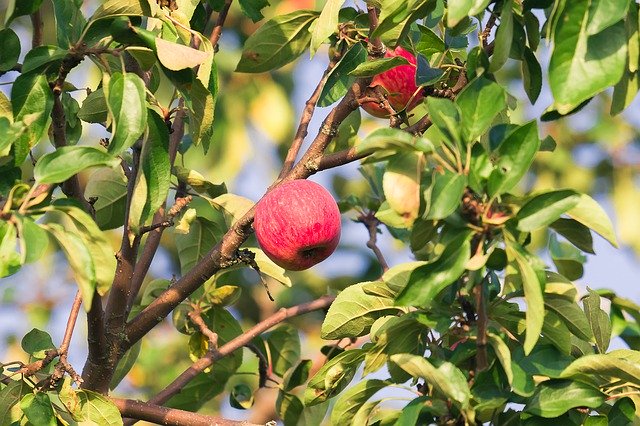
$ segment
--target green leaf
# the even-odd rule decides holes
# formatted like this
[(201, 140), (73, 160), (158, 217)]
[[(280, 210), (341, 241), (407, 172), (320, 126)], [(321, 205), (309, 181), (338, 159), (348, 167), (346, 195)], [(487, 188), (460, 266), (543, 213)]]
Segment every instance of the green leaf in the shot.
[(114, 73), (108, 81), (108, 90), (105, 91), (107, 103), (112, 120), (112, 137), (107, 151), (113, 155), (117, 155), (128, 149), (141, 137), (147, 126), (147, 118), (144, 83), (140, 77), (132, 73)]
[(129, 225), (134, 231), (149, 221), (158, 209), (165, 203), (170, 185), (171, 169), (169, 157), (169, 132), (163, 119), (154, 111), (148, 109), (148, 129), (145, 135), (140, 156), (141, 172), (137, 173), (129, 217)]
[(83, 102), (81, 107), (77, 115), (78, 118), (86, 122), (93, 123), (106, 123), (108, 118), (108, 108), (103, 89), (100, 87), (88, 95)]
[(22, 256), (21, 263), (31, 263), (40, 259), (48, 247), (48, 237), (45, 231), (30, 218), (26, 216), (15, 214), (16, 224), (20, 237), (19, 242)]
[(88, 168), (99, 166), (115, 167), (120, 163), (120, 159), (114, 157), (100, 149), (88, 146), (67, 146), (45, 155), (39, 159), (34, 169), (34, 177), (37, 182), (41, 184), (47, 184), (60, 183), (65, 181), (74, 175)]
[(100, 295), (105, 295), (111, 287), (116, 271), (117, 263), (115, 254), (107, 235), (99, 228), (90, 215), (73, 203), (65, 199), (60, 199), (51, 204), (58, 211), (62, 211), (70, 218), (78, 230), (80, 237), (89, 251), (94, 263), (95, 277), (97, 283), (95, 288)]
[(493, 153), (497, 156), (494, 169), (488, 179), (488, 190), (490, 195), (497, 195), (510, 191), (521, 179), (525, 175), (533, 161), (535, 155), (539, 148), (540, 144), (536, 122), (532, 121), (521, 126), (510, 132)]
[(380, 37), (383, 42), (389, 46), (397, 46), (399, 40), (403, 39), (408, 32), (412, 23), (432, 12), (436, 6), (436, 2), (429, 0), (410, 0), (400, 2), (396, 0), (381, 0), (380, 5), (379, 25), (370, 37)]
[(310, 49), (312, 57), (323, 42), (336, 31), (339, 19), (339, 12), (345, 0), (328, 0), (325, 4), (317, 20), (311, 28), (311, 32)]
[(443, 290), (457, 280), (465, 270), (465, 266), (470, 256), (470, 248), (471, 232), (461, 232), (459, 236), (449, 241), (440, 257), (429, 263), (418, 267), (413, 271), (407, 284), (397, 297), (396, 304), (404, 306), (429, 307), (438, 302), (436, 296)]
[(577, 359), (563, 371), (561, 377), (566, 378), (576, 378), (576, 380), (597, 384), (597, 381), (607, 378), (612, 378), (621, 379), (628, 382), (636, 387), (640, 386), (640, 364), (631, 360), (627, 360), (619, 357), (613, 354), (603, 354), (587, 355)]
[(279, 390), (276, 402), (276, 411), (284, 423), (285, 426), (297, 425), (298, 422), (305, 407), (300, 399), (296, 396), (286, 392), (280, 391)]
[(606, 353), (610, 342), (612, 325), (609, 317), (606, 313), (600, 306), (600, 296), (592, 290), (590, 290), (589, 295), (585, 298), (583, 300), (584, 311), (594, 336), (597, 348), (600, 353)]
[(488, 333), (488, 339), (489, 343), (493, 349), (507, 377), (507, 380), (510, 385), (513, 383), (513, 377), (512, 364), (511, 353), (507, 345), (500, 336), (493, 333)]
[(525, 408), (526, 412), (542, 417), (549, 418), (558, 417), (573, 408), (578, 407), (598, 408), (605, 401), (606, 396), (596, 388), (583, 383), (566, 380), (554, 380), (545, 382), (539, 385), (535, 394), (528, 402)]
[(591, 254), (595, 254), (593, 247), (593, 239), (590, 230), (585, 226), (579, 222), (573, 219), (561, 218), (549, 224), (550, 227), (569, 241), (576, 247), (583, 251)]
[(416, 46), (416, 51), (421, 54), (428, 58), (432, 56), (433, 54), (443, 52), (445, 51), (445, 44), (443, 40), (434, 32), (429, 28), (422, 25), (418, 25), (420, 32), (420, 38)]
[(461, 140), (460, 124), (461, 120), (460, 116), (461, 114), (459, 107), (449, 99), (443, 98), (427, 97), (427, 104), (431, 120), (441, 133), (452, 143), (459, 143)]
[(387, 381), (375, 379), (369, 379), (361, 381), (341, 394), (333, 407), (331, 414), (331, 424), (338, 425), (346, 425), (351, 423), (356, 413), (364, 403), (378, 391), (392, 384)]
[(239, 383), (233, 387), (230, 393), (229, 398), (230, 405), (234, 408), (244, 410), (249, 409), (253, 405), (254, 399), (253, 393), (251, 388), (247, 384), (243, 383)]
[(568, 216), (588, 227), (600, 235), (615, 247), (618, 247), (618, 245), (613, 226), (607, 214), (595, 200), (586, 194), (581, 194), (580, 202), (573, 208), (567, 212)]
[(77, 0), (55, 0), (53, 5), (56, 23), (56, 33), (58, 45), (64, 48), (68, 48), (79, 40), (86, 22), (81, 9)]
[(118, 409), (107, 397), (98, 393), (88, 390), (78, 390), (76, 393), (80, 401), (83, 420), (92, 423), (107, 426), (123, 426), (122, 418)]
[(635, 405), (631, 398), (625, 397), (623, 398), (619, 398), (614, 405), (611, 410), (607, 415), (609, 424), (611, 426), (622, 426), (627, 425), (632, 423), (635, 417)]
[(625, 17), (629, 3), (627, 0), (597, 0), (591, 2), (589, 13), (589, 17), (586, 29), (586, 32), (591, 35), (596, 34), (613, 25)]
[(11, 413), (12, 407), (18, 403), (24, 395), (31, 391), (31, 388), (22, 380), (10, 380), (0, 391), (0, 419), (12, 419)]
[(380, 128), (375, 130), (365, 137), (360, 143), (355, 146), (357, 155), (371, 155), (367, 158), (378, 161), (394, 155), (400, 150), (417, 151), (421, 151), (427, 153), (431, 153), (434, 148), (432, 143), (427, 139), (414, 136), (405, 131), (393, 128)]
[(187, 234), (176, 233), (175, 237), (175, 241), (181, 268), (181, 274), (184, 275), (192, 269), (198, 261), (202, 259), (217, 242), (222, 231), (215, 223), (201, 217), (197, 217), (190, 225), (189, 229)]
[(521, 67), (522, 78), (525, 91), (531, 103), (535, 103), (541, 93), (542, 83), (542, 71), (541, 66), (534, 53), (529, 47), (525, 47)]
[(289, 369), (295, 365), (300, 357), (301, 349), (300, 340), (297, 328), (288, 324), (284, 324), (269, 332), (265, 337), (265, 342), (268, 346), (270, 354), (271, 366), (274, 373), (282, 377)]
[(422, 356), (405, 354), (397, 354), (391, 356), (391, 361), (415, 378), (422, 378), (439, 392), (451, 399), (454, 404), (466, 412), (467, 417), (474, 412), (469, 407), (471, 395), (465, 376), (456, 366), (448, 362), (443, 362), (437, 367)]
[(9, 25), (12, 20), (20, 16), (30, 15), (38, 10), (42, 4), (43, 0), (15, 0), (10, 2), (6, 12), (5, 21), (5, 25)]
[(299, 57), (309, 45), (311, 38), (309, 28), (318, 16), (318, 12), (306, 10), (300, 10), (288, 14), (274, 17), (268, 21), (246, 40), (241, 58), (236, 68), (236, 72), (256, 73), (269, 71), (283, 66)]
[[(613, 16), (601, 16), (603, 9), (599, 6), (608, 2), (608, 0), (595, 0), (591, 2), (567, 2), (562, 9), (562, 18), (556, 22), (554, 34), (554, 46), (549, 65), (549, 83), (554, 96), (556, 109), (562, 114), (568, 113), (582, 102), (619, 81), (623, 74), (626, 62), (627, 48), (624, 25), (622, 21), (601, 30), (603, 25), (607, 25), (608, 18)], [(610, 3), (619, 4), (617, 0)], [(572, 76), (568, 80), (565, 76)]]
[(49, 334), (36, 328), (34, 328), (24, 336), (21, 342), (21, 346), (24, 351), (31, 356), (37, 359), (44, 359), (47, 351), (56, 348)]
[(62, 61), (68, 54), (68, 50), (62, 49), (60, 47), (51, 45), (46, 45), (42, 46), (39, 46), (29, 51), (25, 57), (22, 70), (23, 74), (38, 70), (42, 73), (58, 68)]
[(513, 39), (514, 26), (513, 17), (513, 0), (506, 0), (502, 6), (500, 17), (500, 24), (496, 31), (494, 52), (491, 57), (489, 71), (491, 72), (495, 72), (504, 66), (509, 56)]
[(455, 27), (462, 19), (467, 17), (473, 4), (473, 0), (459, 0), (448, 3), (447, 12), (447, 26), (451, 28)]
[(16, 78), (11, 90), (11, 96), (14, 119), (15, 122), (22, 121), (27, 125), (26, 129), (14, 143), (14, 165), (21, 165), (27, 157), (29, 151), (34, 145), (38, 143), (47, 130), (49, 118), (53, 107), (53, 96), (46, 77), (35, 73), (27, 74), (24, 73)]
[(524, 249), (520, 246), (516, 244), (507, 244), (506, 249), (507, 255), (510, 261), (514, 263), (520, 275), (524, 292), (525, 299), (527, 306), (525, 321), (526, 325), (526, 332), (524, 346), (525, 354), (529, 354), (535, 346), (541, 333), (544, 320), (544, 303), (543, 294), (544, 282), (541, 282), (538, 275), (529, 260), (524, 254)]
[(147, 0), (107, 0), (102, 4), (101, 4), (91, 17), (91, 21), (103, 18), (117, 16), (152, 16), (150, 7)]
[(358, 367), (363, 361), (366, 351), (362, 349), (353, 349), (341, 353), (328, 361), (318, 371), (310, 380), (304, 394), (304, 400), (305, 406), (317, 405), (341, 392), (352, 380)]
[(39, 392), (37, 393), (28, 393), (20, 400), (20, 407), (29, 422), (34, 425), (50, 426), (54, 426), (58, 425), (49, 396), (43, 392)]
[(518, 212), (516, 216), (518, 220), (518, 229), (525, 232), (530, 232), (548, 225), (560, 218), (561, 215), (578, 205), (580, 201), (580, 194), (572, 190), (555, 190), (536, 195), (525, 203)]
[(426, 207), (424, 215), (425, 219), (437, 220), (445, 218), (454, 213), (460, 204), (467, 184), (467, 175), (445, 171), (441, 173), (434, 171), (433, 176), (433, 185), (429, 191), (425, 191), (425, 195)]
[(89, 200), (94, 199), (93, 207), (95, 211), (95, 221), (101, 229), (105, 230), (118, 228), (124, 224), (124, 212), (126, 204), (127, 188), (127, 181), (121, 168), (102, 168), (95, 171), (90, 177), (85, 189), (85, 198)]
[(382, 73), (398, 66), (409, 64), (409, 61), (405, 58), (401, 56), (396, 56), (392, 57), (382, 58), (364, 62), (360, 64), (348, 74), (357, 77), (371, 77)]
[(461, 122), (463, 139), (467, 142), (475, 140), (486, 132), (490, 126), (496, 115), (506, 108), (506, 101), (505, 90), (498, 84), (482, 76), (480, 76), (471, 81), (458, 95), (455, 101), (460, 110), (462, 118)]
[(560, 296), (549, 294), (545, 298), (545, 306), (550, 310), (556, 313), (567, 326), (572, 333), (582, 340), (590, 341), (593, 337), (593, 335), (589, 323), (585, 314), (575, 302)]
[(95, 289), (97, 285), (94, 260), (89, 250), (81, 237), (74, 233), (68, 232), (61, 226), (57, 224), (51, 223), (44, 226), (47, 231), (55, 238), (66, 257), (74, 273), (75, 279), (81, 293), (84, 307), (87, 312), (90, 309)]
[(3, 277), (11, 275), (17, 272), (20, 268), (22, 263), (20, 254), (15, 250), (18, 243), (16, 226), (4, 221), (0, 223), (0, 277)]
[(264, 277), (269, 277), (274, 279), (287, 287), (292, 287), (292, 282), (285, 269), (275, 264), (264, 252), (264, 251), (258, 248), (249, 248), (255, 255), (255, 260), (260, 270), (260, 274)]
[(366, 334), (377, 318), (395, 312), (397, 308), (395, 308), (393, 299), (367, 294), (363, 289), (369, 282), (364, 282), (349, 286), (338, 295), (329, 310), (322, 325), (321, 333), (321, 337), (328, 340), (349, 337), (357, 337)]
[(439, 68), (432, 68), (427, 58), (421, 54), (418, 54), (417, 57), (416, 84), (419, 86), (426, 86), (435, 84), (444, 75), (444, 71)]
[(323, 88), (318, 102), (318, 106), (323, 107), (329, 106), (343, 97), (356, 79), (349, 73), (354, 70), (357, 66), (365, 61), (367, 57), (367, 52), (362, 43), (356, 43), (347, 51), (336, 65), (330, 72)]
[(2, 50), (0, 50), (0, 73), (11, 69), (17, 64), (21, 49), (19, 38), (13, 30), (9, 28), (0, 29), (0, 45), (2, 46)]
[(301, 360), (297, 366), (290, 369), (287, 372), (283, 377), (282, 388), (285, 391), (290, 391), (306, 382), (308, 378), (313, 364), (311, 360), (305, 359), (307, 360)]
[(263, 13), (262, 15), (261, 10), (269, 5), (269, 0), (239, 0), (239, 2), (242, 12), (247, 16), (254, 22), (258, 22), (264, 18)]

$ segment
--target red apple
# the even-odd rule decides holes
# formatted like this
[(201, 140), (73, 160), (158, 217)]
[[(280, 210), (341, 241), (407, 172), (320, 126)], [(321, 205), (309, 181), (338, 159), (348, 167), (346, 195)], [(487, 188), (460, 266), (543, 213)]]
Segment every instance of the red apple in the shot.
[[(384, 57), (389, 57), (402, 56), (408, 60), (409, 64), (401, 65), (377, 75), (373, 79), (370, 87), (381, 86), (385, 89), (388, 94), (388, 101), (395, 111), (405, 110), (405, 106), (408, 112), (422, 101), (423, 97), (421, 92), (417, 93), (415, 97), (411, 99), (417, 89), (416, 82), (416, 59), (414, 55), (402, 47), (398, 46), (393, 50), (387, 49)], [(385, 109), (380, 107), (379, 103), (375, 102), (369, 102), (362, 104), (363, 109), (372, 115), (380, 118), (389, 117), (389, 112)]]
[(338, 244), (341, 231), (340, 213), (337, 205), (330, 193), (319, 184), (306, 180), (292, 180), (284, 183), (276, 187), (264, 196), (257, 204), (253, 224), (258, 241), (266, 255), (278, 265), (286, 269), (295, 271), (307, 269), (325, 259), (332, 254)]

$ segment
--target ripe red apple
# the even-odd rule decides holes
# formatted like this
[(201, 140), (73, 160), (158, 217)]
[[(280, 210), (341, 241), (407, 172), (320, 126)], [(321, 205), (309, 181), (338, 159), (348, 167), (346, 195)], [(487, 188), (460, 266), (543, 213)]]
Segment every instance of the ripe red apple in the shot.
[(319, 184), (306, 180), (292, 180), (284, 183), (276, 187), (264, 196), (257, 204), (253, 224), (258, 241), (266, 255), (278, 265), (286, 269), (295, 271), (307, 269), (325, 259), (332, 254), (338, 244), (341, 232), (340, 212), (335, 201), (329, 192)]
[[(395, 111), (399, 111), (405, 109), (409, 111), (421, 102), (423, 98), (421, 91), (412, 99), (411, 98), (417, 90), (416, 81), (416, 59), (414, 54), (399, 46), (392, 50), (388, 48), (384, 57), (389, 57), (402, 56), (408, 60), (409, 64), (401, 65), (377, 75), (372, 79), (371, 87), (382, 86), (388, 93), (388, 101)], [(385, 109), (380, 107), (379, 102), (367, 102), (362, 104), (362, 108), (370, 114), (379, 118), (389, 117), (389, 112)]]

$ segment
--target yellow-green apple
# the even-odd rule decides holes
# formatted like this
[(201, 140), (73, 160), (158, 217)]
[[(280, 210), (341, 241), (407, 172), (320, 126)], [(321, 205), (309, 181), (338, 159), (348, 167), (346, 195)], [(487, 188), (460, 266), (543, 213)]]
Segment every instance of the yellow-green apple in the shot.
[(278, 265), (286, 269), (295, 271), (307, 269), (327, 258), (337, 247), (341, 231), (340, 213), (335, 201), (329, 192), (319, 184), (306, 180), (293, 180), (281, 184), (267, 193), (257, 204), (253, 224), (258, 242), (267, 256)]
[[(408, 112), (421, 102), (423, 98), (422, 90), (417, 92), (416, 79), (416, 59), (414, 54), (399, 46), (392, 50), (388, 48), (384, 57), (392, 57), (401, 56), (408, 60), (409, 64), (400, 65), (375, 76), (372, 81), (369, 87), (381, 86), (388, 94), (388, 100), (390, 105), (397, 112), (406, 109)], [(379, 102), (371, 101), (362, 104), (362, 108), (370, 114), (381, 118), (390, 116), (389, 111), (380, 106)]]

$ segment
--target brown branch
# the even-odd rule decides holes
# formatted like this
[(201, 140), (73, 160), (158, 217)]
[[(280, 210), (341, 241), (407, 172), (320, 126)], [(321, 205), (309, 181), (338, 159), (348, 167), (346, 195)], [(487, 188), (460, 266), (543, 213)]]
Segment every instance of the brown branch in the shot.
[(188, 312), (188, 316), (191, 321), (199, 328), (201, 334), (205, 336), (208, 340), (210, 345), (209, 348), (210, 351), (217, 351), (218, 345), (218, 334), (212, 331), (206, 324), (204, 320), (201, 315), (202, 311), (200, 307), (194, 306), (192, 310)]
[(323, 155), (318, 159), (317, 164), (317, 168), (319, 171), (337, 167), (366, 157), (370, 154), (364, 151), (358, 151), (355, 147), (351, 147), (351, 148), (341, 151), (330, 154)]
[(77, 291), (72, 306), (64, 333), (63, 340), (59, 348), (60, 353), (65, 355), (67, 354), (71, 339), (75, 328), (76, 322), (82, 302), (82, 299), (80, 291)]
[(39, 8), (37, 11), (30, 15), (31, 20), (33, 28), (32, 41), (32, 48), (34, 48), (43, 45), (43, 27), (42, 14)]
[(380, 58), (384, 56), (386, 49), (384, 45), (381, 41), (379, 37), (370, 37), (378, 26), (379, 22), (378, 17), (378, 10), (372, 6), (367, 7), (369, 22), (369, 53), (370, 57), (376, 58)]
[(209, 39), (214, 49), (217, 49), (217, 45), (221, 36), (222, 30), (227, 16), (233, 0), (226, 0), (220, 12), (219, 13), (217, 21), (213, 29)]
[(277, 179), (283, 179), (292, 169), (303, 142), (308, 133), (308, 127), (314, 113), (316, 105), (328, 78), (329, 74), (339, 61), (341, 54), (335, 54), (325, 70), (323, 75), (316, 88), (306, 103), (300, 119), (299, 125), (292, 143), (287, 153), (283, 166)]
[(383, 254), (380, 249), (377, 245), (377, 240), (378, 226), (380, 222), (375, 216), (375, 212), (370, 211), (365, 214), (359, 216), (357, 220), (358, 221), (364, 224), (368, 231), (369, 235), (369, 239), (366, 244), (368, 248), (372, 250), (376, 257), (382, 268), (383, 272), (386, 272), (389, 268), (388, 264), (385, 259)]
[(222, 346), (216, 351), (211, 351), (194, 363), (163, 390), (148, 401), (151, 403), (156, 404), (163, 404), (173, 396), (181, 391), (187, 383), (214, 363), (219, 360), (248, 344), (256, 337), (278, 324), (290, 318), (314, 311), (329, 307), (335, 298), (334, 296), (324, 296), (316, 300), (288, 308), (282, 308), (277, 312), (254, 326), (239, 336), (228, 342)]
[(259, 426), (245, 421), (238, 421), (200, 414), (182, 410), (164, 407), (163, 406), (134, 400), (117, 398), (109, 398), (124, 417), (147, 421), (162, 425), (185, 426), (208, 426), (212, 425), (223, 426)]

